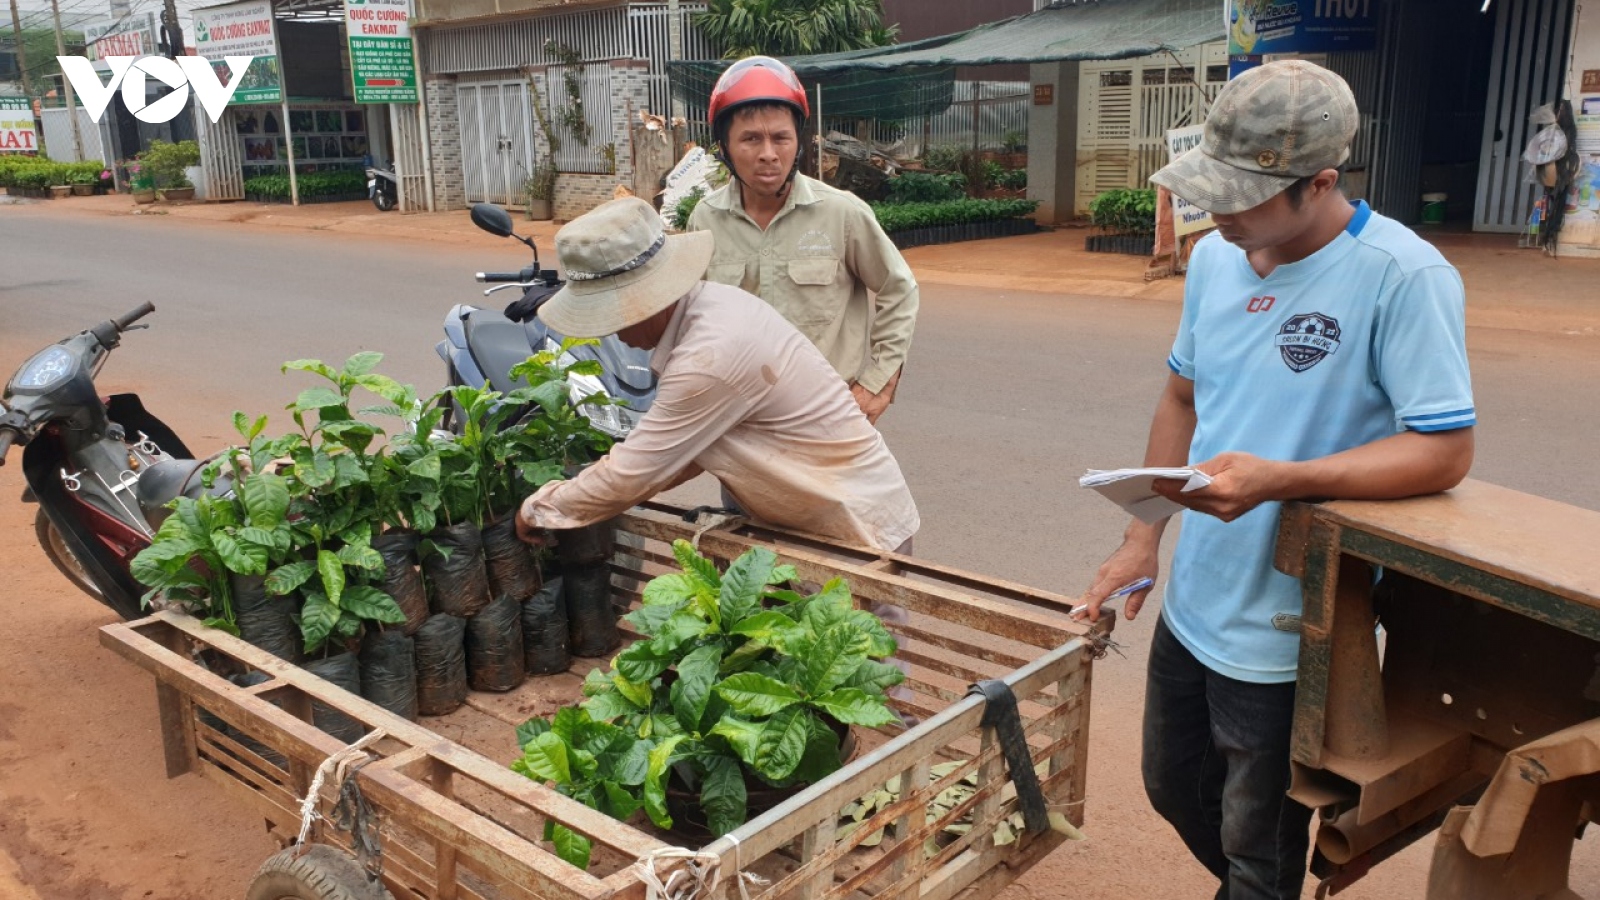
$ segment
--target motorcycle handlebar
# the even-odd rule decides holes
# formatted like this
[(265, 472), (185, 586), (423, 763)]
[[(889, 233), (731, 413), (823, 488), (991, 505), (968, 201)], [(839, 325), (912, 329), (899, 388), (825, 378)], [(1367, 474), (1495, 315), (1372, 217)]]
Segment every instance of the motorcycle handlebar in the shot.
[(521, 273), (510, 273), (480, 272), (476, 274), (476, 280), (481, 283), (513, 283), (520, 282), (524, 280)]
[(111, 320), (119, 333), (124, 332), (137, 321), (153, 312), (156, 308), (152, 302), (147, 302), (121, 316)]

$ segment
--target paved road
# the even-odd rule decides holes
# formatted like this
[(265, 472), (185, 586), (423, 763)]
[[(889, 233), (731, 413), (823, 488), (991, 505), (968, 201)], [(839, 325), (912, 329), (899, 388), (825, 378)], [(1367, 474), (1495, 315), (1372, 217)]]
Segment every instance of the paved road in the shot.
[[(366, 348), (386, 353), (383, 371), (424, 388), (436, 386), (443, 369), (431, 349), (448, 306), (475, 298), (470, 272), (521, 264), (513, 246), (485, 237), (481, 248), (263, 230), (228, 223), (206, 227), (159, 217), (93, 218), (0, 207), (4, 278), (0, 283), (0, 369), (7, 372), (40, 346), (149, 298), (159, 305), (150, 330), (130, 334), (102, 377), (102, 389), (135, 389), (200, 452), (229, 440), (232, 410), (275, 413), (307, 382), (278, 372), (282, 361), (309, 356), (334, 361)], [(924, 521), (917, 553), (939, 562), (1075, 594), (1116, 539), (1123, 521), (1107, 503), (1074, 487), (1083, 469), (1136, 463), (1178, 312), (1173, 303), (927, 286), (912, 364), (883, 427), (917, 495)], [(11, 589), (0, 646), (6, 674), (0, 707), (0, 888), (11, 856), (21, 879), (44, 897), (235, 897), (269, 847), (258, 826), (214, 788), (196, 780), (160, 781), (151, 692), (142, 677), (97, 647), (92, 627), (108, 619), (91, 601), (68, 593), (31, 541), (15, 467), (0, 468), (0, 533)], [(1600, 471), (1589, 465), (1600, 429), (1590, 397), (1600, 371), (1597, 337), (1475, 329), (1471, 341), (1481, 422), (1475, 477), (1600, 509)], [(1151, 615), (1118, 628), (1127, 658), (1111, 657), (1096, 669), (1088, 843), (1063, 848), (1009, 894), (1055, 896), (1068, 884), (1076, 897), (1206, 896), (1208, 879), (1146, 807), (1137, 782), (1137, 720)], [(1427, 848), (1415, 848), (1346, 895), (1357, 898), (1419, 895)], [(1600, 883), (1600, 853), (1582, 848), (1579, 871), (1589, 883)]]

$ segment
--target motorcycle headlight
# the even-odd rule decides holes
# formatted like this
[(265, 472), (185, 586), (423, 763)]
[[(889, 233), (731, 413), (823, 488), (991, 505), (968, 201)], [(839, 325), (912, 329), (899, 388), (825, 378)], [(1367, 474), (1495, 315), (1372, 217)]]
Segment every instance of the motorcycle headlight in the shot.
[(43, 350), (23, 365), (12, 380), (12, 388), (40, 391), (48, 389), (70, 378), (75, 370), (76, 359), (74, 354), (57, 345)]

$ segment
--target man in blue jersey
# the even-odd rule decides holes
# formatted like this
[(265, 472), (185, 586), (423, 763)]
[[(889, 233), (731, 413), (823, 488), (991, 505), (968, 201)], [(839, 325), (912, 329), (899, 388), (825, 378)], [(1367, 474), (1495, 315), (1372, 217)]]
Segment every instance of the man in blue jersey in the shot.
[[(1221, 883), (1217, 898), (1299, 898), (1305, 873), (1310, 811), (1287, 797), (1301, 599), (1300, 583), (1272, 567), (1280, 502), (1300, 498), (1391, 499), (1446, 490), (1464, 478), (1472, 461), (1475, 416), (1464, 339), (1464, 292), (1458, 273), (1436, 250), (1405, 227), (1343, 197), (1338, 181), (1357, 127), (1358, 108), (1346, 83), (1333, 73), (1304, 61), (1283, 61), (1252, 69), (1227, 85), (1212, 106), (1201, 145), (1152, 176), (1152, 180), (1213, 214), (1218, 229), (1194, 249), (1168, 379), (1154, 414), (1145, 457), (1146, 466), (1196, 466), (1213, 477), (1209, 487), (1184, 494), (1179, 482), (1158, 482), (1161, 491), (1187, 508), (1150, 651), (1143, 734), (1143, 778), (1152, 804)], [(1164, 522), (1151, 526), (1135, 519), (1085, 595), (1092, 618), (1110, 591), (1156, 572)], [(1125, 616), (1135, 618), (1147, 592), (1129, 598)]]

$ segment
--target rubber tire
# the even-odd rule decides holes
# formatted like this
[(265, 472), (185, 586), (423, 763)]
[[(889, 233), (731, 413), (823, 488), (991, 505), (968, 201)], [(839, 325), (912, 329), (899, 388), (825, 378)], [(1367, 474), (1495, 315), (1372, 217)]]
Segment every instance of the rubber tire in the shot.
[(372, 198), (375, 206), (378, 210), (386, 212), (395, 208), (395, 198), (386, 190), (380, 187), (374, 191)]
[[(59, 571), (72, 582), (74, 586), (99, 602), (107, 603), (105, 596), (98, 586), (93, 583), (61, 538), (54, 525), (41, 508), (35, 516), (35, 534), (41, 548)], [(116, 610), (129, 619), (124, 610)]]
[(290, 847), (269, 858), (256, 874), (246, 893), (246, 900), (394, 900), (393, 896), (380, 881), (372, 881), (357, 861), (342, 850), (323, 844), (313, 844), (301, 855), (301, 848)]

